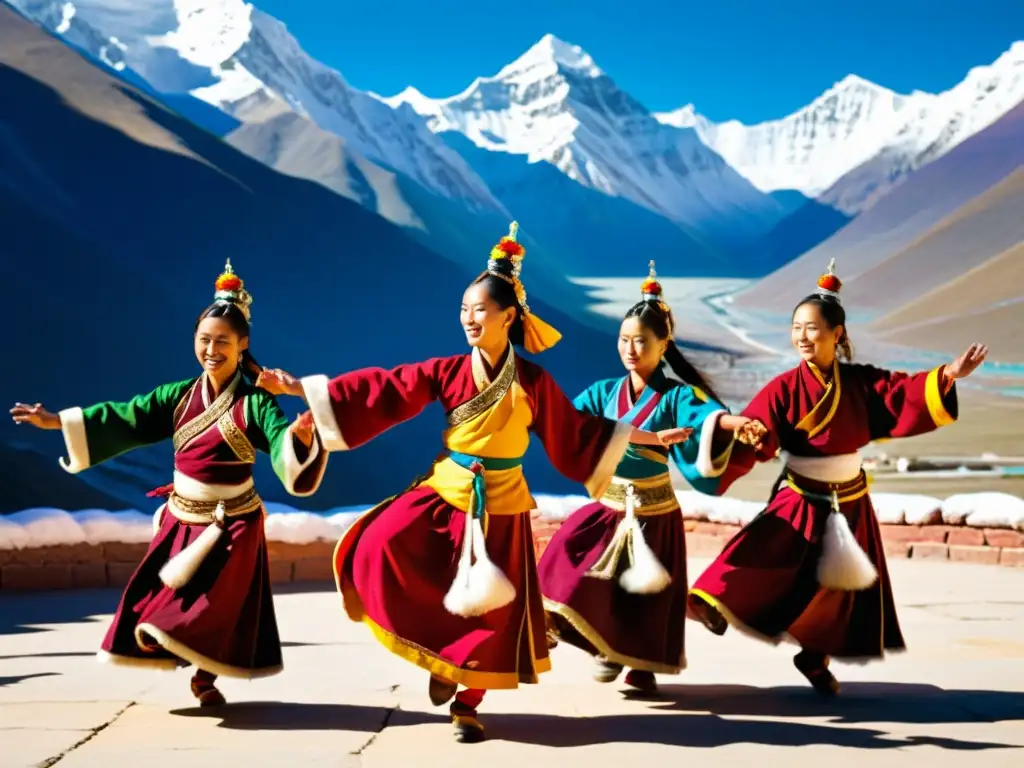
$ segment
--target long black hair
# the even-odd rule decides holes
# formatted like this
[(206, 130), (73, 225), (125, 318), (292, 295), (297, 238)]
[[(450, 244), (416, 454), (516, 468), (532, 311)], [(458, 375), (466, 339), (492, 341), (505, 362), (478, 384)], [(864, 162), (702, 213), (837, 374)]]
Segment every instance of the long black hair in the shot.
[(515, 317), (509, 329), (509, 340), (512, 345), (522, 347), (525, 343), (525, 331), (522, 319), (524, 311), (518, 300), (513, 284), (513, 265), (510, 259), (499, 259), (491, 262), (488, 271), (483, 272), (473, 281), (473, 285), (482, 284), (493, 301), (503, 310), (514, 307), (516, 311)]
[(683, 354), (672, 337), (672, 330), (676, 325), (671, 310), (662, 301), (644, 299), (634, 305), (626, 312), (624, 319), (637, 318), (642, 326), (650, 331), (660, 340), (667, 340), (668, 344), (664, 356), (664, 360), (674, 374), (686, 384), (699, 388), (717, 402), (722, 402), (707, 379)]
[[(240, 339), (250, 337), (250, 324), (241, 310), (237, 305), (226, 301), (217, 301), (210, 305), (199, 315), (195, 325), (197, 330), (202, 321), (208, 318), (218, 318), (224, 320)], [(252, 355), (251, 351), (247, 348), (241, 352), (240, 365), (243, 374), (248, 376), (253, 383), (263, 369)]]
[(831, 296), (815, 293), (809, 295), (800, 301), (793, 310), (793, 316), (799, 308), (806, 305), (813, 305), (818, 309), (830, 331), (842, 325), (842, 334), (837, 343), (837, 355), (839, 359), (851, 363), (853, 359), (853, 348), (847, 331), (845, 310), (840, 302)]

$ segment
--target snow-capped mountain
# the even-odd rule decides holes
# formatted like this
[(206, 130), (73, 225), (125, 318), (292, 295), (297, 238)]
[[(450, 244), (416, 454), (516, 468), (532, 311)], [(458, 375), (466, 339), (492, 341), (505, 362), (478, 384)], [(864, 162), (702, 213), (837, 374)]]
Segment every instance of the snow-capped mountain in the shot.
[(352, 150), (385, 167), (408, 176), (436, 194), (461, 201), (473, 210), (502, 211), (502, 207), (465, 161), (428, 130), (413, 109), (392, 109), (369, 95), (350, 87), (340, 74), (308, 56), (281, 22), (241, 0), (76, 0), (73, 4), (42, 0), (12, 0), (16, 8), (57, 34), (65, 34), (65, 17), (83, 21), (98, 33), (89, 52), (101, 59), (98, 48), (115, 40), (125, 63), (162, 93), (188, 93), (231, 114), (236, 106), (263, 90), (272, 93), (323, 129), (342, 137)]
[(733, 170), (719, 155), (705, 147), (694, 130), (664, 125), (601, 70), (584, 50), (546, 34), (539, 42), (492, 77), (479, 77), (462, 93), (448, 98), (430, 99), (412, 87), (383, 101), (397, 108), (405, 104), (427, 118), (429, 127), (438, 134), (455, 130), (483, 149), (527, 156), (530, 162), (547, 161), (576, 181), (611, 196), (624, 197), (693, 230), (734, 241), (752, 237), (770, 227), (782, 214), (781, 206)]
[(667, 125), (693, 128), (704, 142), (762, 191), (795, 190), (852, 214), (861, 211), (907, 174), (941, 156), (1002, 116), (1024, 98), (1024, 42), (1017, 42), (991, 65), (973, 68), (961, 83), (940, 95), (918, 91), (901, 95), (851, 74), (803, 109), (781, 119), (748, 126), (734, 120), (716, 124), (699, 115), (692, 104), (655, 117)]
[(8, 0), (21, 12), (62, 37), (70, 43), (93, 56), (117, 71), (123, 71), (125, 67), (124, 51), (126, 47), (118, 38), (104, 35), (78, 15), (76, 7), (71, 2), (58, 2), (54, 0)]

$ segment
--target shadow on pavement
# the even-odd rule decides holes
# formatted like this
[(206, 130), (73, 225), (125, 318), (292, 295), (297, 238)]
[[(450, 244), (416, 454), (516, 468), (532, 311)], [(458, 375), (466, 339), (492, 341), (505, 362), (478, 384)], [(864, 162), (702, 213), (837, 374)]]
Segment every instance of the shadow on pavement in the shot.
[(118, 589), (83, 589), (51, 592), (31, 592), (11, 593), (0, 596), (0, 635), (23, 634), (50, 631), (50, 629), (38, 628), (30, 625), (51, 625), (97, 621), (96, 615), (113, 614), (117, 607), (121, 593)]
[(645, 698), (662, 711), (708, 712), (716, 715), (797, 718), (828, 717), (835, 723), (893, 723), (918, 724), (993, 722), (1024, 719), (1024, 692), (981, 690), (946, 690), (933, 685), (886, 682), (848, 682), (842, 684), (841, 694), (833, 699), (820, 698), (807, 687), (782, 687), (764, 688), (734, 685), (663, 685), (659, 699)]
[[(715, 714), (664, 714), (658, 713), (587, 717), (494, 713), (481, 715), (490, 740), (512, 742), (551, 747), (575, 747), (613, 743), (648, 743), (685, 747), (713, 747), (741, 743), (781, 746), (825, 745), (864, 749), (903, 749), (924, 744), (948, 750), (975, 751), (1017, 747), (1010, 744), (979, 742), (927, 736), (892, 737), (884, 731), (790, 722), (786, 720), (745, 720), (727, 719)], [(220, 719), (219, 727), (240, 730), (342, 730), (375, 733), (387, 728), (428, 724), (450, 727), (446, 715), (356, 705), (271, 702), (231, 704), (222, 708), (194, 708), (174, 710), (172, 715)]]
[(40, 677), (55, 676), (59, 674), (55, 672), (45, 672), (41, 673), (35, 673), (8, 677), (0, 676), (0, 687), (17, 684), (18, 683), (28, 679)]

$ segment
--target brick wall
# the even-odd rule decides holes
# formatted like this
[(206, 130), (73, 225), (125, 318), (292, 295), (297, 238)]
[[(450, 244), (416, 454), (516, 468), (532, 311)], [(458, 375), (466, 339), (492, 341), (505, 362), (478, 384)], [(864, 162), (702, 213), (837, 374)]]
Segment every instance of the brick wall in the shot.
[[(124, 586), (147, 549), (147, 544), (106, 543), (97, 545), (82, 544), (0, 551), (0, 591), (46, 590)], [(881, 525), (883, 540), (888, 559), (910, 558), (1024, 567), (1024, 533), (1003, 529), (984, 529), (942, 525), (915, 526), (905, 525)], [(303, 545), (269, 542), (271, 578), (274, 583), (333, 581), (332, 561), (335, 542), (321, 541)], [(714, 557), (740, 526), (736, 526), (686, 520), (688, 554), (697, 557)], [(533, 522), (536, 554), (538, 558), (561, 523), (542, 520), (535, 516)]]

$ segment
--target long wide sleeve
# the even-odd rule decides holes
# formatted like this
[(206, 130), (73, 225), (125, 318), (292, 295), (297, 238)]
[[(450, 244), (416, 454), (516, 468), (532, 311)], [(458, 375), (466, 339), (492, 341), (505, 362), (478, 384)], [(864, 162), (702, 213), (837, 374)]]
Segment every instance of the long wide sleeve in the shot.
[(162, 385), (148, 394), (136, 396), (126, 402), (104, 402), (85, 407), (72, 407), (60, 411), (61, 427), (66, 447), (67, 459), (61, 457), (60, 464), (68, 473), (77, 473), (136, 448), (157, 443), (172, 437), (174, 429), (174, 410), (196, 379)]
[(940, 427), (954, 423), (958, 417), (958, 398), (955, 382), (946, 391), (944, 385), (943, 366), (929, 371), (912, 374), (885, 370), (867, 365), (851, 366), (851, 371), (863, 378), (867, 391), (869, 427), (872, 439), (909, 437), (930, 432)]
[(269, 454), (275, 473), (289, 494), (297, 496), (310, 496), (318, 490), (325, 472), (329, 453), (323, 448), (322, 441), (317, 430), (313, 430), (313, 441), (310, 447), (305, 446), (294, 434), (294, 423), (290, 423), (275, 397), (263, 390), (257, 390), (249, 396), (250, 423), (258, 428), (253, 442), (256, 448)]
[(674, 387), (668, 395), (667, 412), (673, 426), (680, 428), (691, 428), (695, 431), (689, 439), (670, 448), (670, 455), (674, 463), (694, 490), (711, 495), (719, 493), (721, 477), (725, 474), (733, 452), (735, 440), (731, 434), (723, 436), (717, 428), (720, 417), (729, 413), (728, 409), (688, 386)]
[(531, 430), (541, 441), (547, 455), (555, 468), (567, 478), (583, 484), (591, 498), (600, 498), (608, 486), (628, 446), (632, 429), (630, 425), (588, 413), (575, 407), (549, 374), (536, 367), (529, 387), (534, 410), (534, 420)]
[(435, 358), (424, 362), (399, 366), (393, 369), (367, 368), (342, 374), (332, 379), (319, 375), (304, 377), (301, 381), (315, 424), (327, 451), (339, 451), (357, 448), (389, 429), (416, 416), (440, 397), (442, 374), (452, 358)]

